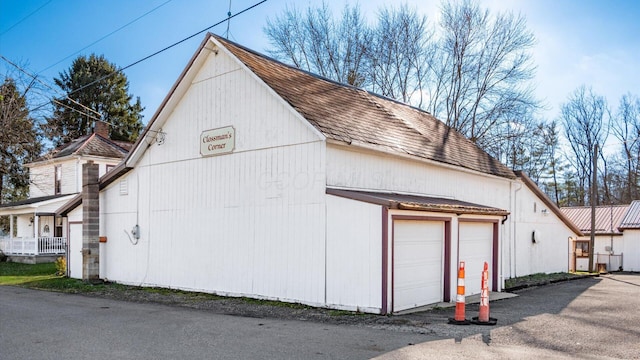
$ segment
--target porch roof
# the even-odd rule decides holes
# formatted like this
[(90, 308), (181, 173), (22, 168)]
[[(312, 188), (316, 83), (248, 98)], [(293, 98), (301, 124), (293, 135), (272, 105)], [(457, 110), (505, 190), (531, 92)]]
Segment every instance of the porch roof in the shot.
[(453, 199), (394, 193), (390, 192), (378, 192), (351, 190), (346, 190), (331, 188), (327, 188), (326, 193), (332, 195), (375, 204), (386, 206), (392, 209), (412, 210), (423, 211), (443, 212), (459, 214), (506, 216), (510, 214), (507, 210), (467, 202)]
[(59, 194), (57, 195), (52, 195), (26, 199), (10, 203), (4, 204), (0, 204), (0, 208), (12, 207), (26, 205), (34, 204), (40, 202), (51, 200), (71, 195), (74, 195), (72, 194)]

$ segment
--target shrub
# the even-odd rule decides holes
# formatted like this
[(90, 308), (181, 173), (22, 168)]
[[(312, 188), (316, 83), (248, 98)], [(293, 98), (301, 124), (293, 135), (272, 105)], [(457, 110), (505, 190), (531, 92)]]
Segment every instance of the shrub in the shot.
[(66, 257), (58, 257), (55, 262), (56, 271), (56, 275), (59, 276), (65, 276), (67, 271)]

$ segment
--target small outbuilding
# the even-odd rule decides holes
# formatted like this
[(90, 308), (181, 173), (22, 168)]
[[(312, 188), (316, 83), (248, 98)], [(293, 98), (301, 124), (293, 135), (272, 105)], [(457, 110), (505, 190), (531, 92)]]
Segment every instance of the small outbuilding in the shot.
[(570, 271), (589, 271), (589, 258), (593, 256), (593, 271), (640, 271), (640, 201), (636, 200), (629, 205), (601, 205), (595, 207), (594, 242), (594, 249), (590, 249), (590, 238), (592, 230), (591, 218), (592, 214), (592, 208), (587, 206), (564, 207), (560, 210), (580, 228), (584, 235), (573, 239), (570, 251), (571, 258)]
[[(100, 266), (74, 269), (71, 276), (86, 278), (93, 276), (127, 284), (164, 287), (301, 303), (317, 306), (385, 314), (455, 299), (458, 262), (466, 262), (467, 295), (480, 293), (482, 264), (489, 263), (491, 291), (501, 291), (506, 278), (538, 272), (567, 271), (569, 239), (581, 234), (525, 175), (515, 173), (455, 131), (426, 112), (358, 88), (339, 83), (290, 67), (215, 35), (208, 34), (123, 163), (95, 184), (87, 169), (87, 190), (57, 211), (65, 217), (72, 243), (79, 244), (83, 253), (71, 251), (70, 258), (93, 255)], [(81, 226), (97, 229), (81, 236)]]

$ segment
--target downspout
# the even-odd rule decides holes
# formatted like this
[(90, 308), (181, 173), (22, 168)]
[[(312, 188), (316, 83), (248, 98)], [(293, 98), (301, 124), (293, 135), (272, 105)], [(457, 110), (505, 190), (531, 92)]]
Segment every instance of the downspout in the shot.
[[(572, 260), (572, 245), (571, 247), (572, 238), (570, 235), (568, 238), (568, 269), (570, 273), (572, 267), (571, 265), (572, 263), (571, 258)], [(577, 270), (573, 269), (574, 272)]]
[[(517, 201), (517, 194), (522, 188), (523, 184), (519, 182), (515, 182), (520, 186), (513, 192), (512, 216), (513, 228), (513, 235), (512, 239), (513, 247), (513, 256), (511, 252), (511, 246), (509, 251), (510, 261), (510, 274), (513, 278), (517, 276), (517, 245), (516, 247), (517, 241), (517, 223), (519, 219), (517, 217), (518, 212)], [(511, 266), (511, 260), (513, 260), (513, 264)]]

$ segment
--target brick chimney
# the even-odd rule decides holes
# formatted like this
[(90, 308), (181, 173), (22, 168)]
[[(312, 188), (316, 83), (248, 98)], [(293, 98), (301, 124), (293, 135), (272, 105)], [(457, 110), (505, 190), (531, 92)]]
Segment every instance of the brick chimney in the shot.
[(88, 282), (95, 282), (99, 281), (99, 184), (98, 180), (99, 176), (99, 166), (91, 161), (89, 161), (82, 166), (82, 179), (83, 183), (82, 190), (82, 208), (83, 215), (82, 234), (82, 280)]
[(108, 139), (110, 138), (109, 133), (109, 126), (106, 122), (98, 120), (96, 120), (94, 124), (94, 133)]

